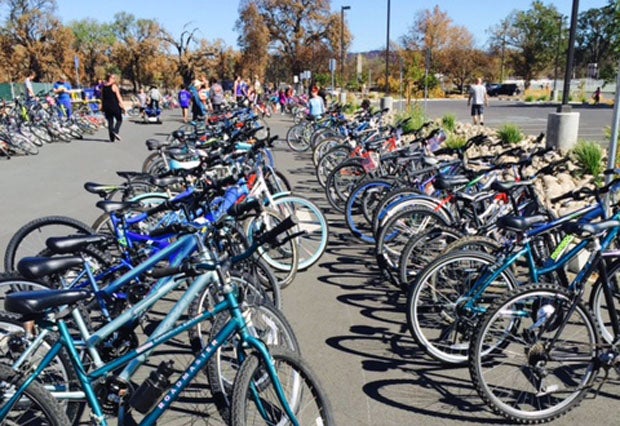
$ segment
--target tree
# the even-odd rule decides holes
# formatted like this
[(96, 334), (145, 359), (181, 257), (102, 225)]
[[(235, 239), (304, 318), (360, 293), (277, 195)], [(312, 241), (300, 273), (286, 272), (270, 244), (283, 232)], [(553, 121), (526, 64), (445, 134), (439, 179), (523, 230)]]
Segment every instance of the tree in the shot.
[(161, 37), (163, 41), (173, 48), (175, 52), (176, 70), (180, 76), (185, 87), (189, 85), (195, 77), (195, 67), (200, 58), (206, 54), (204, 50), (195, 48), (192, 51), (192, 46), (199, 46), (199, 42), (196, 36), (198, 30), (197, 26), (189, 30), (190, 23), (184, 24), (184, 26), (179, 38), (175, 38), (167, 31), (162, 29)]
[(147, 19), (136, 19), (134, 15), (119, 11), (114, 17), (113, 30), (118, 42), (114, 45), (113, 56), (124, 77), (131, 80), (134, 92), (138, 90), (139, 86), (146, 84), (156, 84), (152, 68), (148, 64), (156, 61), (161, 52), (161, 27), (155, 20)]
[(53, 79), (60, 71), (70, 75), (71, 66), (74, 52), (72, 48), (73, 38), (72, 34), (64, 28), (59, 20), (54, 14), (56, 10), (56, 0), (0, 0), (0, 4), (6, 5), (8, 12), (4, 27), (0, 29), (0, 33), (2, 37), (2, 60), (5, 64), (10, 79), (16, 79), (26, 68), (34, 71), (40, 79)]
[[(508, 25), (511, 29), (507, 30), (505, 40), (507, 49), (511, 49), (509, 60), (515, 72), (525, 80), (525, 86), (528, 87), (530, 81), (546, 71), (551, 74), (557, 49), (558, 37), (558, 22), (561, 16), (554, 5), (546, 6), (539, 0), (532, 2), (530, 10), (520, 11), (509, 16)], [(563, 35), (562, 39), (567, 40)]]
[(83, 19), (81, 20), (72, 22), (69, 26), (72, 31), (75, 38), (74, 47), (80, 58), (84, 73), (86, 77), (87, 81), (94, 82), (98, 79), (103, 79), (110, 65), (109, 60), (116, 39), (112, 25), (99, 22), (93, 19)]
[(236, 29), (241, 34), (238, 39), (238, 43), (241, 51), (241, 67), (246, 70), (252, 75), (258, 75), (262, 78), (264, 78), (269, 59), (268, 50), (270, 39), (270, 34), (256, 3), (251, 2), (244, 8), (240, 10), (240, 16), (236, 23)]
[[(329, 51), (332, 57), (339, 51), (341, 22), (340, 13), (330, 13), (330, 0), (243, 0), (240, 4), (240, 17), (254, 15), (246, 10), (255, 6), (256, 11), (269, 33), (269, 47), (275, 55), (285, 62), (288, 69), (295, 75), (307, 69), (315, 71), (319, 68), (327, 69), (328, 61), (318, 60), (324, 56), (325, 51)], [(343, 32), (345, 50), (351, 40), (351, 36), (345, 24)], [(241, 33), (241, 45), (246, 43), (245, 34)], [(245, 28), (244, 23), (239, 23), (238, 28)], [(321, 66), (317, 67), (320, 62)]]
[(585, 72), (588, 63), (598, 63), (599, 76), (608, 80), (612, 80), (617, 72), (617, 63), (620, 56), (620, 4), (611, 0), (604, 8), (593, 8), (580, 13), (578, 21), (575, 57), (579, 68)]

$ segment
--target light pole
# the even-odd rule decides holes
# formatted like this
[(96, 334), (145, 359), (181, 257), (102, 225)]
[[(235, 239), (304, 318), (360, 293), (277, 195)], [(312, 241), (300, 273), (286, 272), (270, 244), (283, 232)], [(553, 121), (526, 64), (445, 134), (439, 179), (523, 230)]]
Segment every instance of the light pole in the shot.
[(389, 59), (390, 25), (390, 0), (387, 0), (387, 20), (386, 43), (386, 61), (385, 84), (385, 96), (387, 97), (389, 94)]
[(555, 58), (554, 83), (553, 88), (553, 101), (555, 102), (557, 99), (557, 83), (558, 75), (559, 61), (559, 57), (561, 45), (561, 36), (563, 16), (562, 18), (561, 14), (558, 18), (558, 37), (556, 53)]
[(341, 84), (344, 88), (344, 82), (343, 78), (344, 70), (344, 10), (349, 10), (352, 8), (349, 6), (341, 6), (341, 24), (340, 55), (340, 74)]
[(579, 6), (579, 0), (573, 0), (571, 18), (569, 37), (569, 41), (565, 74), (565, 78), (563, 86), (563, 90), (562, 105), (558, 108), (558, 112), (570, 112), (571, 108), (568, 102), (569, 100), (570, 85), (572, 74), (574, 55), (574, 47), (576, 35), (577, 21)]

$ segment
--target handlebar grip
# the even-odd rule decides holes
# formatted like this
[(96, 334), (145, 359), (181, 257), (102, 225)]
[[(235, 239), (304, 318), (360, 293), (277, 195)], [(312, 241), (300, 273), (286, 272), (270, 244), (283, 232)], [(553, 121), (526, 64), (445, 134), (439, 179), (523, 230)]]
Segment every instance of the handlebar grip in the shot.
[(297, 224), (295, 220), (290, 216), (284, 220), (272, 229), (264, 233), (257, 238), (257, 244), (260, 245), (266, 243), (278, 245), (277, 237), (281, 234), (296, 226)]
[(228, 209), (227, 214), (231, 216), (236, 217), (240, 216), (253, 210), (260, 211), (261, 204), (258, 199), (252, 199), (242, 203), (233, 205)]
[(149, 275), (157, 279), (177, 274), (183, 271), (181, 266), (176, 266), (178, 267), (170, 267), (156, 268), (151, 271), (150, 271)]

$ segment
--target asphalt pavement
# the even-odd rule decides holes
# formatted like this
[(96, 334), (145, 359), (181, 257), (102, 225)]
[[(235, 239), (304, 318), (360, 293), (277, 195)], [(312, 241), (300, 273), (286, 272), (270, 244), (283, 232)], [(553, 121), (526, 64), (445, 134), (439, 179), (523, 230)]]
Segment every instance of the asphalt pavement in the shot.
[[(296, 193), (307, 197), (325, 209), (330, 225), (330, 243), (322, 259), (308, 271), (301, 272), (294, 283), (283, 291), (284, 312), (296, 332), (303, 355), (318, 374), (331, 401), (338, 425), (377, 425), (487, 423), (504, 424), (503, 420), (489, 411), (472, 388), (467, 369), (443, 366), (424, 354), (417, 346), (407, 331), (404, 310), (405, 299), (400, 291), (380, 278), (369, 247), (349, 236), (342, 217), (329, 211), (327, 202), (315, 179), (309, 155), (290, 153), (284, 142), (278, 142), (275, 151), (278, 166), (289, 178)], [(164, 138), (181, 124), (179, 111), (165, 112), (163, 125), (125, 122), (121, 130), (122, 142), (108, 143), (104, 129), (82, 141), (44, 146), (38, 156), (0, 160), (0, 179), (4, 201), (0, 205), (0, 258), (9, 239), (18, 227), (35, 218), (54, 214), (70, 216), (90, 224), (101, 213), (94, 205), (98, 198), (82, 189), (85, 181), (108, 183), (121, 182), (114, 172), (121, 170), (139, 170), (147, 152), (144, 142), (147, 138)], [(614, 376), (614, 381), (604, 387), (597, 399), (584, 401), (581, 406), (556, 423), (561, 424), (609, 424), (618, 406), (618, 382)], [(524, 117), (523, 121), (532, 121), (543, 113), (537, 109), (513, 105), (504, 107), (492, 104), (488, 111), (487, 122), (490, 126), (503, 115)], [(450, 102), (429, 102), (429, 113), (433, 118), (451, 112), (467, 119), (466, 105)], [(276, 116), (268, 121), (274, 134), (284, 136), (292, 121), (285, 117)], [(588, 111), (582, 115), (582, 125), (598, 127), (598, 120), (589, 125), (591, 117), (607, 114), (611, 121), (611, 110)]]

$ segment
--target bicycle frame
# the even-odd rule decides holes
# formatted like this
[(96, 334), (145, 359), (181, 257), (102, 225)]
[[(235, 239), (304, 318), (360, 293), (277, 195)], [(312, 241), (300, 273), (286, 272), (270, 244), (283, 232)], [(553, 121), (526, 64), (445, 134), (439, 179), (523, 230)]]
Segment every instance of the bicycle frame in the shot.
[[(108, 375), (126, 364), (125, 372), (132, 362), (146, 356), (150, 351), (203, 321), (211, 319), (221, 312), (228, 310), (231, 314), (231, 318), (211, 342), (207, 345), (187, 368), (174, 385), (168, 390), (160, 401), (142, 421), (139, 425), (153, 425), (178, 397), (181, 393), (204, 367), (216, 351), (235, 334), (240, 334), (241, 341), (257, 351), (265, 363), (269, 375), (275, 386), (277, 395), (292, 423), (297, 424), (295, 416), (287, 401), (276, 373), (273, 361), (265, 344), (259, 339), (250, 334), (237, 300), (230, 285), (225, 285), (223, 291), (226, 299), (210, 310), (173, 328), (161, 333), (154, 332), (144, 344), (121, 357), (106, 364), (99, 365), (94, 371), (87, 373), (81, 361), (76, 342), (74, 341), (66, 324), (61, 318), (56, 325), (60, 333), (60, 337), (32, 374), (0, 410), (0, 419), (4, 419), (29, 385), (36, 379), (58, 354), (63, 347), (67, 349), (88, 402), (99, 425), (106, 426), (107, 422), (93, 386), (93, 382)], [(124, 411), (119, 412), (119, 424), (124, 424)], [(194, 289), (196, 282), (201, 280), (202, 275), (189, 287)], [(55, 324), (47, 323), (47, 329), (55, 328)], [(212, 277), (215, 272), (203, 274)], [(119, 379), (128, 381), (122, 374)], [(99, 334), (95, 333), (92, 338), (96, 338)], [(244, 357), (240, 352), (241, 362)], [(174, 310), (166, 318), (173, 314)], [(243, 348), (242, 343), (238, 347)]]

